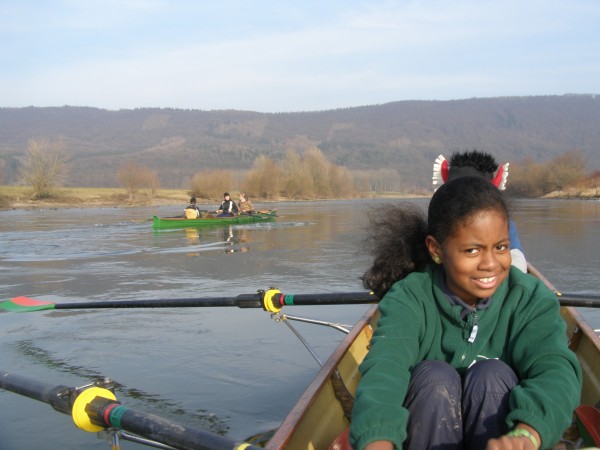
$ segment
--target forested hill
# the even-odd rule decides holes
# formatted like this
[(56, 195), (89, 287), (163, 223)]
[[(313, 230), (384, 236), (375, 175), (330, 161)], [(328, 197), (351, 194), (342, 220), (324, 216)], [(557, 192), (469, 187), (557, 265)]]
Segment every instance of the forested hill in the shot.
[(432, 164), (438, 154), (450, 155), (453, 151), (477, 148), (494, 154), (500, 162), (508, 161), (514, 164), (526, 157), (543, 163), (569, 150), (579, 150), (586, 156), (590, 170), (600, 168), (600, 95), (564, 95), (557, 96), (508, 97), (446, 101), (408, 101), (325, 111), (270, 114), (235, 110), (213, 111), (150, 108), (112, 111), (88, 107), (54, 107), (0, 108), (0, 184), (11, 184), (16, 181), (18, 160), (24, 153), (30, 138), (62, 139), (71, 157), (70, 186), (116, 186), (116, 173), (121, 163), (130, 159), (158, 171), (162, 187), (186, 188), (193, 173), (206, 168), (249, 169), (258, 155), (266, 155), (278, 160), (289, 148), (301, 153), (308, 147), (318, 147), (332, 163), (352, 169), (397, 168), (406, 187), (430, 187)]

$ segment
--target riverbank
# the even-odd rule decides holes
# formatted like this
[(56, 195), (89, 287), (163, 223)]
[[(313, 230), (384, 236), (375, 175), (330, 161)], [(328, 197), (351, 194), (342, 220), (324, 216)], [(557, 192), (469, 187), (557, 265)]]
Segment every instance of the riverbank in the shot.
[[(55, 194), (49, 198), (38, 200), (32, 200), (30, 188), (18, 186), (0, 186), (0, 210), (33, 209), (84, 208), (113, 207), (164, 206), (171, 205), (187, 205), (189, 201), (189, 192), (184, 190), (168, 189), (162, 189), (152, 195), (142, 193), (130, 198), (123, 189), (115, 188), (65, 188), (57, 189)], [(563, 191), (557, 191), (546, 195), (542, 198), (557, 199), (600, 199), (600, 188), (578, 189), (574, 188)], [(380, 196), (388, 199), (423, 197), (428, 195), (394, 193)], [(205, 200), (199, 199), (198, 205), (216, 205), (218, 200)], [(290, 199), (282, 198), (278, 201), (290, 201)], [(267, 202), (259, 199), (254, 201)]]
[(542, 198), (561, 199), (600, 199), (600, 188), (589, 188), (585, 189), (573, 188), (566, 189), (568, 190), (555, 191), (544, 196)]
[[(25, 187), (17, 186), (0, 186), (0, 210), (34, 210), (68, 208), (129, 207), (179, 205), (183, 208), (189, 204), (190, 196), (189, 190), (161, 189), (154, 194), (142, 193), (130, 198), (122, 188), (63, 188), (57, 189), (52, 197), (38, 200), (31, 199), (31, 190)], [(199, 199), (197, 204), (202, 208), (214, 208), (220, 203), (221, 199)], [(425, 196), (416, 194), (406, 195), (398, 193), (392, 193), (381, 198), (403, 198)], [(253, 199), (255, 203), (271, 203), (275, 200)], [(280, 198), (275, 201), (294, 201), (287, 198)]]
[(189, 201), (189, 193), (184, 190), (163, 189), (152, 195), (143, 193), (130, 197), (123, 189), (113, 188), (58, 188), (52, 197), (38, 200), (31, 199), (31, 190), (25, 187), (15, 186), (0, 186), (0, 210), (23, 209), (43, 209), (76, 208), (121, 207), (155, 206), (168, 205), (187, 205)]

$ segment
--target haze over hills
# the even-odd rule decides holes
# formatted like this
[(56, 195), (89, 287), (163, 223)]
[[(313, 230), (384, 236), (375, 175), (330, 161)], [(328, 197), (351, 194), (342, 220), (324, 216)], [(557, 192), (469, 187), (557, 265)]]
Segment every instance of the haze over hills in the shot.
[(385, 104), (324, 111), (274, 114), (231, 110), (210, 111), (157, 108), (112, 111), (88, 107), (50, 107), (0, 108), (0, 184), (15, 184), (18, 178), (18, 159), (24, 155), (29, 139), (40, 137), (63, 140), (71, 157), (68, 186), (117, 186), (116, 174), (122, 161), (133, 160), (158, 172), (162, 187), (187, 189), (192, 176), (200, 170), (214, 168), (240, 170), (250, 169), (257, 155), (266, 155), (278, 161), (289, 148), (301, 152), (310, 147), (318, 147), (332, 163), (352, 169), (396, 168), (405, 188), (430, 188), (432, 163), (440, 152), (448, 158), (453, 151), (479, 149), (494, 154), (499, 162), (517, 163), (527, 157), (542, 163), (570, 150), (580, 150), (587, 159), (590, 171), (600, 169), (600, 95), (577, 95), (487, 98), (446, 101), (400, 101)]

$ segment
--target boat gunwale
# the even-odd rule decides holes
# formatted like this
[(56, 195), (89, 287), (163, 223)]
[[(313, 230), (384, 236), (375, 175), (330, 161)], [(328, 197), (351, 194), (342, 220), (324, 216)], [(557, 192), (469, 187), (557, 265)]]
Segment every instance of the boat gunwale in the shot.
[(315, 376), (277, 430), (265, 446), (266, 450), (274, 450), (286, 448), (293, 435), (294, 431), (302, 421), (309, 411), (311, 406), (326, 385), (329, 379), (338, 367), (341, 360), (347, 353), (365, 327), (369, 325), (377, 310), (379, 305), (375, 304), (368, 309), (355, 324), (350, 332), (344, 338), (319, 370)]
[[(568, 316), (572, 319), (578, 329), (567, 329), (567, 335), (570, 340), (572, 339), (574, 334), (579, 331), (584, 334), (586, 339), (590, 341), (592, 345), (600, 351), (600, 337), (589, 323), (575, 307), (567, 306), (561, 308), (561, 314), (563, 317)], [(551, 290), (556, 293), (560, 301), (560, 291), (534, 266), (531, 263), (527, 263), (528, 274), (529, 273), (539, 279)], [(566, 319), (565, 321), (568, 327), (569, 324)], [(576, 348), (572, 350), (576, 353)]]

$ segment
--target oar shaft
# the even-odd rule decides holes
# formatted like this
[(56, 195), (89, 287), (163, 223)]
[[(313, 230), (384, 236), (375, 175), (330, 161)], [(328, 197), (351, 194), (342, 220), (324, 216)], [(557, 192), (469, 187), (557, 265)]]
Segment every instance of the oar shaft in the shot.
[[(111, 426), (118, 425), (119, 428), (156, 441), (167, 444), (178, 449), (193, 450), (232, 450), (239, 447), (240, 444), (235, 442), (228, 438), (173, 422), (154, 415), (141, 412), (118, 406), (110, 416), (118, 415), (118, 423), (109, 423)], [(257, 450), (259, 448), (251, 445), (244, 448), (251, 450)]]
[[(83, 302), (67, 303), (56, 303), (54, 309), (104, 309), (127, 308), (161, 308), (184, 307), (224, 307), (263, 308), (262, 293), (254, 294), (243, 294), (233, 297), (222, 297), (163, 299)], [(276, 303), (280, 306), (293, 305), (299, 306), (322, 305), (361, 304), (374, 303), (379, 300), (371, 292), (356, 292), (288, 295), (281, 293), (274, 295)]]
[(243, 294), (235, 297), (192, 298), (168, 299), (130, 300), (103, 301), (64, 303), (57, 303), (54, 309), (103, 309), (126, 308), (160, 308), (183, 307), (229, 307), (236, 306), (242, 308), (258, 308), (262, 307), (261, 299), (259, 294)]
[[(129, 409), (110, 399), (97, 396), (85, 405), (85, 412), (93, 423), (105, 428), (112, 426), (173, 447), (188, 450), (231, 450), (240, 448), (240, 444), (228, 438), (202, 430), (189, 427), (155, 415)], [(55, 386), (30, 378), (6, 372), (0, 371), (0, 388), (21, 395), (49, 404), (56, 410), (71, 416), (74, 398), (86, 391), (79, 393), (77, 389), (64, 386)], [(250, 450), (259, 450), (258, 447), (243, 444), (243, 448)]]
[(565, 294), (558, 297), (561, 306), (578, 307), (586, 307), (595, 308), (600, 307), (600, 298), (589, 295), (579, 294)]
[(0, 372), (0, 388), (29, 398), (49, 404), (58, 411), (66, 414), (70, 414), (70, 396), (69, 398), (70, 389), (65, 386), (56, 386), (37, 380), (30, 378), (7, 372)]

